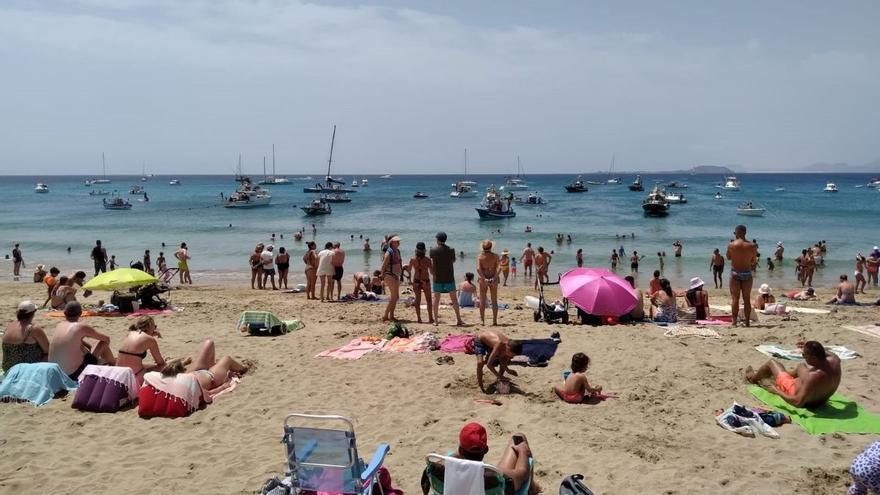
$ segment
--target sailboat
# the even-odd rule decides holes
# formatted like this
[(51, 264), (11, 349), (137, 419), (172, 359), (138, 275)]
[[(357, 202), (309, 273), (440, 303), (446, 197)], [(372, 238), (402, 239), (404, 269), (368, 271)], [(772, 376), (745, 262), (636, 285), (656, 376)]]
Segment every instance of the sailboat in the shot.
[(342, 187), (345, 183), (345, 182), (332, 177), (330, 172), (332, 163), (332, 158), (335, 142), (336, 125), (334, 125), (331, 138), (331, 144), (328, 162), (328, 168), (324, 183), (318, 183), (313, 187), (307, 187), (303, 189), (303, 192), (308, 193), (351, 193), (358, 192), (353, 189), (349, 189)]
[(517, 191), (528, 190), (529, 188), (525, 180), (521, 177), (522, 173), (522, 168), (519, 155), (517, 158), (517, 173), (516, 177), (507, 177), (504, 185), (499, 188), (503, 191)]
[(145, 162), (142, 162), (142, 175), (140, 179), (141, 182), (147, 182), (148, 178), (148, 177), (145, 172)]
[(613, 170), (615, 159), (615, 153), (612, 154), (612, 159), (608, 174), (608, 177), (605, 184), (612, 185), (618, 185), (622, 184), (622, 179), (619, 177), (612, 177), (611, 175)]
[(291, 181), (285, 177), (280, 177), (276, 175), (275, 154), (275, 146), (273, 143), (272, 148), (272, 176), (265, 176), (265, 156), (264, 159), (264, 180), (259, 182), (259, 184), (266, 185), (290, 185)]
[(106, 170), (105, 155), (102, 151), (102, 179), (93, 179), (90, 181), (86, 181), (86, 185), (99, 184), (106, 184), (111, 183), (111, 180), (106, 178)]
[[(476, 197), (477, 193), (474, 189), (477, 184), (475, 181), (461, 180), (451, 185), (453, 189), (449, 197), (456, 198), (467, 198)], [(464, 169), (465, 179), (467, 179), (467, 167), (468, 159), (467, 148), (464, 149)]]

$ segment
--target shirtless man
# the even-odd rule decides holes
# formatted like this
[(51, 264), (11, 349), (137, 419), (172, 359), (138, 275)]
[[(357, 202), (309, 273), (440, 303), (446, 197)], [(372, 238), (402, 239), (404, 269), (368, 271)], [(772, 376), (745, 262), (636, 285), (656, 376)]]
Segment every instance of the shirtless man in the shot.
[(491, 299), (493, 321), (492, 326), (497, 326), (497, 321), (498, 309), (497, 302), (498, 282), (500, 270), (500, 260), (497, 254), (492, 251), (493, 243), (489, 239), (482, 242), (482, 251), (477, 258), (477, 272), (479, 279), (480, 303), (479, 311), (482, 325), (485, 325), (485, 309), (490, 300), (487, 296), (487, 291)]
[(815, 256), (812, 251), (808, 250), (801, 263), (801, 268), (802, 282), (808, 286), (812, 286), (813, 277), (816, 269), (817, 262)]
[(534, 285), (534, 288), (537, 289), (538, 285), (544, 283), (544, 278), (546, 274), (546, 260), (544, 251), (543, 247), (538, 246), (537, 254), (535, 254), (534, 261), (536, 273)]
[(735, 239), (729, 243), (727, 250), (726, 257), (731, 263), (729, 287), (732, 299), (731, 305), (732, 325), (736, 327), (739, 314), (739, 302), (741, 296), (743, 301), (743, 314), (746, 327), (750, 326), (751, 310), (751, 290), (753, 282), (752, 267), (756, 258), (756, 248), (754, 244), (745, 239), (746, 226), (740, 225), (735, 228)]
[(526, 247), (523, 251), (521, 256), (521, 260), (523, 264), (523, 274), (529, 279), (532, 275), (532, 268), (533, 260), (535, 253), (532, 248), (531, 243), (527, 243)]
[(629, 282), (637, 296), (637, 304), (629, 313), (630, 320), (638, 322), (643, 321), (645, 316), (644, 305), (645, 298), (642, 290), (636, 287), (634, 276), (629, 275), (624, 278)]
[(838, 286), (837, 295), (828, 302), (828, 304), (856, 304), (855, 295), (855, 288), (853, 284), (848, 281), (848, 276), (844, 274), (839, 277), (840, 282)]
[[(519, 341), (509, 339), (505, 334), (491, 330), (484, 330), (477, 334), (474, 341), (474, 353), (477, 359), (477, 381), (481, 391), (486, 392), (483, 380), (483, 367), (488, 368), (498, 381), (503, 381), (506, 372), (513, 376), (518, 376), (515, 371), (507, 368), (512, 358), (522, 351), (522, 347)], [(496, 365), (500, 366), (496, 371)]]
[(673, 244), (674, 250), (674, 257), (681, 257), (682, 253), (683, 246), (680, 240), (676, 240)]
[[(342, 285), (341, 281), (344, 273), (344, 263), (346, 254), (338, 241), (333, 244), (333, 253), (332, 264), (334, 269), (334, 273), (332, 280), (336, 287), (337, 291), (337, 295), (336, 300), (340, 300), (341, 296)], [(331, 286), (331, 294), (332, 292), (332, 284)]]
[(719, 249), (716, 248), (713, 252), (712, 256), (710, 259), (710, 268), (713, 274), (713, 280), (715, 284), (715, 288), (723, 288), (723, 274), (725, 261), (721, 255)]
[[(65, 321), (58, 324), (52, 337), (49, 348), (48, 361), (57, 363), (70, 378), (76, 380), (88, 364), (98, 364), (115, 365), (116, 361), (109, 346), (110, 337), (95, 330), (89, 326), (78, 322), (82, 312), (82, 306), (76, 302), (70, 302), (64, 308)], [(83, 341), (86, 337), (98, 341), (91, 347)]]
[(750, 365), (746, 370), (745, 375), (747, 380), (755, 385), (764, 380), (773, 377), (774, 383), (762, 384), (767, 390), (781, 397), (790, 404), (796, 407), (804, 407), (808, 408), (821, 406), (834, 394), (840, 382), (842, 374), (839, 357), (832, 353), (827, 354), (824, 347), (819, 342), (809, 341), (803, 344), (802, 354), (806, 362), (799, 365), (792, 373), (788, 373), (783, 365), (773, 359), (762, 365), (756, 372)]
[(784, 248), (782, 241), (778, 242), (777, 243), (774, 254), (775, 261), (780, 262), (783, 260)]

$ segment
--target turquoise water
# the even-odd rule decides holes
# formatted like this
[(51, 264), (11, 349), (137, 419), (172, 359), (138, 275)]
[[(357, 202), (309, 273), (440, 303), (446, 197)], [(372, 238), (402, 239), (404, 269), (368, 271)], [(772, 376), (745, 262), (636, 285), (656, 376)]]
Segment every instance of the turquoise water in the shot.
[[(298, 208), (315, 196), (301, 191), (316, 181), (294, 180), (292, 185), (271, 187), (272, 206), (247, 210), (226, 209), (219, 206), (219, 193), (229, 194), (237, 186), (230, 176), (180, 176), (182, 186), (168, 186), (169, 177), (154, 177), (142, 184), (137, 177), (110, 176), (114, 183), (92, 187), (127, 192), (131, 184), (144, 185), (151, 201), (145, 204), (124, 193), (134, 204), (132, 211), (104, 211), (100, 197), (90, 197), (81, 177), (2, 177), (0, 193), (4, 199), (0, 214), (0, 241), (8, 254), (14, 242), (20, 242), (28, 266), (46, 262), (65, 269), (90, 268), (89, 251), (99, 238), (123, 266), (141, 257), (144, 249), (151, 249), (154, 261), (163, 246), (168, 259), (181, 241), (189, 243), (195, 280), (228, 278), (247, 271), (246, 260), (255, 243), (268, 241), (273, 232), (279, 237), (275, 244), (292, 250), (294, 274), (300, 273), (298, 260), (305, 246), (293, 240), (291, 232), (306, 227), (306, 239), (311, 239), (311, 223), (316, 225), (318, 243), (339, 239), (349, 251), (347, 271), (377, 266), (380, 255), (362, 253), (360, 236), (369, 237), (375, 250), (385, 232), (401, 234), (404, 254), (410, 253), (418, 240), (432, 243), (435, 231), (444, 230), (449, 234), (449, 244), (467, 254), (461, 272), (472, 267), (481, 239), (492, 238), (517, 256), (527, 241), (555, 252), (552, 274), (573, 266), (575, 250), (583, 248), (587, 265), (607, 266), (611, 249), (623, 245), (628, 254), (635, 250), (648, 255), (642, 263), (643, 278), (658, 266), (656, 252), (667, 251), (665, 275), (680, 285), (695, 274), (709, 280), (708, 259), (713, 248), (724, 249), (737, 223), (748, 226), (748, 237), (758, 240), (762, 257), (770, 256), (777, 241), (785, 242), (787, 262), (770, 275), (763, 260), (758, 279), (776, 285), (792, 285), (796, 252), (820, 240), (828, 240), (827, 266), (815, 278), (814, 285), (831, 285), (840, 273), (852, 273), (854, 255), (880, 243), (875, 227), (880, 194), (873, 189), (855, 186), (868, 183), (868, 174), (743, 174), (741, 192), (725, 192), (722, 200), (713, 199), (720, 176), (642, 175), (648, 190), (656, 180), (685, 182), (688, 205), (672, 205), (668, 218), (645, 218), (640, 206), (645, 193), (631, 192), (626, 186), (634, 177), (624, 176), (624, 186), (591, 186), (586, 194), (567, 194), (562, 187), (574, 177), (567, 175), (529, 175), (525, 180), (550, 204), (516, 207), (516, 219), (481, 222), (474, 209), (481, 198), (453, 199), (448, 196), (450, 186), (459, 176), (396, 176), (390, 180), (367, 175), (370, 185), (353, 194), (353, 203), (333, 205), (333, 215), (307, 218)], [(736, 206), (747, 199), (769, 210), (761, 219), (736, 215)], [(502, 176), (471, 176), (483, 191), (489, 184), (503, 184)], [(679, 238), (684, 245), (684, 258), (673, 259), (671, 243)], [(51, 192), (44, 195), (32, 191), (37, 180), (47, 182)], [(838, 194), (822, 193), (827, 180), (835, 180), (840, 189)], [(572, 234), (573, 243), (556, 244), (556, 233)], [(3, 281), (11, 277), (11, 267), (0, 266)], [(416, 190), (428, 193), (429, 199), (412, 199)], [(635, 233), (635, 239), (616, 240), (615, 235)], [(584, 175), (584, 179), (604, 181), (605, 177)]]

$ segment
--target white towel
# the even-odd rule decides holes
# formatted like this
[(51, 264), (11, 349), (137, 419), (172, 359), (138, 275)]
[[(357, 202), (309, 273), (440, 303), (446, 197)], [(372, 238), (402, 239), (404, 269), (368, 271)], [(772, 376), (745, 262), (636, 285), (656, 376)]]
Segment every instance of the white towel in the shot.
[(484, 469), (483, 464), (479, 462), (455, 458), (447, 457), (444, 460), (445, 469), (444, 478), (444, 488), (443, 495), (482, 495), (485, 493), (484, 482)]

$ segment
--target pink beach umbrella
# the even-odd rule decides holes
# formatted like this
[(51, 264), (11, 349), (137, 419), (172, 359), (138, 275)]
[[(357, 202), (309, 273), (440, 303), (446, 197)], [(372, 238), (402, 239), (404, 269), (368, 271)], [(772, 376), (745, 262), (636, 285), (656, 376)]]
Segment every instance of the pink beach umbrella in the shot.
[(629, 313), (638, 303), (638, 296), (626, 280), (605, 269), (593, 268), (575, 268), (563, 274), (560, 280), (560, 286), (563, 295), (578, 307), (590, 314), (602, 316), (619, 316)]

